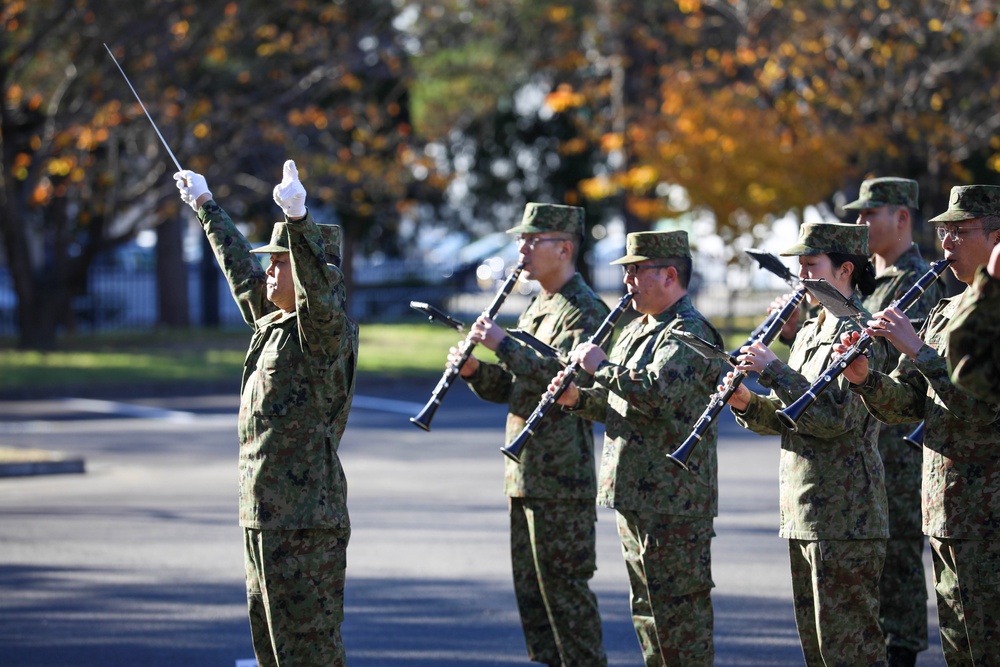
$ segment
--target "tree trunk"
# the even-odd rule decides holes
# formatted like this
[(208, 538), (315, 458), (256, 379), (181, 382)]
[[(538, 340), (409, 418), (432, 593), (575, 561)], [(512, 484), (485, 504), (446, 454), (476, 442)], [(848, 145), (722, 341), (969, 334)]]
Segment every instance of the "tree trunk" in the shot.
[(162, 222), (157, 229), (156, 260), (157, 293), (158, 301), (158, 324), (173, 328), (185, 328), (190, 325), (189, 308), (188, 281), (187, 271), (183, 257), (183, 239), (182, 234), (184, 225), (178, 217), (171, 217)]
[(351, 234), (347, 233), (343, 225), (342, 230), (342, 248), (341, 269), (344, 275), (344, 279), (347, 303), (346, 302), (346, 312), (351, 315), (351, 309), (353, 285), (354, 241)]
[(199, 268), (201, 296), (201, 325), (210, 328), (219, 328), (221, 319), (220, 314), (219, 283), (220, 273), (211, 244), (203, 233), (201, 238), (202, 254)]

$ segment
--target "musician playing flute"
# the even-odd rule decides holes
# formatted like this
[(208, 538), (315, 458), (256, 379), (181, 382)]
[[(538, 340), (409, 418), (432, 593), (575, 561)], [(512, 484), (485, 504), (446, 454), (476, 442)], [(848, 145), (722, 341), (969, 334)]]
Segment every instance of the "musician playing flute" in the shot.
[[(306, 193), (293, 160), (284, 164), (282, 181), (275, 187), (272, 195), (286, 217), (275, 224), (269, 244), (255, 250), (216, 201), (202, 175), (186, 170), (174, 174), (181, 198), (196, 212), (247, 324), (253, 329), (242, 380), (238, 425), (240, 524), (243, 528), (247, 598), (253, 645), (259, 667), (286, 665), (342, 666), (346, 664), (340, 628), (343, 620), (346, 552), (351, 530), (346, 502), (347, 482), (337, 453), (352, 403), (358, 346), (358, 329), (345, 310), (346, 293), (340, 263), (340, 227), (315, 224), (305, 205)], [(259, 253), (270, 257), (266, 269), (260, 264)]]
[[(883, 462), (889, 515), (889, 537), (879, 588), (880, 594), (879, 617), (886, 643), (888, 667), (913, 667), (919, 652), (927, 649), (927, 587), (922, 556), (925, 540), (921, 528), (920, 499), (922, 451), (903, 439), (917, 427), (916, 423), (881, 426), (878, 443), (879, 452)], [(861, 185), (858, 199), (845, 205), (844, 210), (857, 212), (856, 224), (868, 226), (868, 243), (875, 269), (875, 290), (862, 301), (867, 311), (876, 312), (890, 306), (930, 269), (911, 237), (917, 218), (919, 185), (914, 179), (882, 177), (865, 180)], [(941, 281), (933, 281), (919, 300), (906, 310), (917, 329), (933, 307), (944, 295)], [(889, 372), (895, 364), (895, 354), (885, 354)]]
[[(729, 402), (739, 424), (761, 435), (781, 435), (779, 478), (780, 536), (788, 539), (794, 610), (801, 647), (807, 667), (831, 665), (886, 665), (886, 650), (879, 621), (879, 579), (885, 554), (888, 524), (882, 462), (877, 449), (879, 426), (843, 378), (837, 378), (799, 419), (793, 433), (774, 414), (800, 397), (830, 364), (834, 345), (846, 331), (859, 331), (863, 324), (820, 307), (815, 316), (804, 322), (792, 345), (787, 363), (781, 361), (767, 346), (757, 343), (741, 349), (739, 369), (759, 373), (761, 385), (772, 390), (768, 396), (757, 395), (741, 384)], [(825, 279), (865, 315), (858, 293), (867, 294), (874, 289), (874, 273), (868, 264), (868, 228), (860, 225), (822, 222), (802, 224), (798, 243), (780, 254), (798, 257), (801, 279)], [(871, 346), (876, 362), (881, 364), (882, 346)]]
[[(607, 664), (597, 599), (588, 584), (596, 568), (596, 483), (592, 424), (575, 416), (553, 410), (542, 423), (541, 430), (522, 451), (519, 463), (505, 457), (505, 492), (509, 499), (511, 552), (515, 592), (529, 659), (554, 667), (602, 667)], [(507, 231), (517, 237), (522, 276), (538, 281), (541, 289), (519, 318), (516, 326), (566, 354), (600, 327), (610, 310), (575, 269), (584, 231), (584, 209), (577, 207), (537, 203), (527, 204), (520, 224)], [(507, 404), (506, 440), (508, 444), (520, 434), (550, 380), (568, 361), (545, 357), (509, 335), (489, 317), (481, 316), (471, 328), (470, 340), (495, 352), (499, 363), (485, 363), (472, 355), (459, 372), (477, 396), (487, 401)], [(452, 347), (448, 363), (457, 364), (462, 354)]]
[[(907, 316), (894, 307), (875, 313), (868, 327), (869, 334), (887, 339), (900, 353), (895, 369), (887, 375), (871, 368), (863, 356), (853, 362), (843, 373), (872, 414), (888, 424), (924, 419), (922, 498), (923, 529), (931, 545), (936, 597), (942, 646), (948, 665), (997, 665), (1000, 642), (1000, 421), (1000, 402), (994, 395), (979, 399), (953, 384), (946, 361), (951, 347), (950, 325), (965, 297), (943, 298), (930, 313), (924, 327), (917, 334)], [(974, 185), (952, 187), (948, 210), (935, 218), (937, 234), (954, 276), (968, 286), (974, 282), (977, 269), (989, 260), (992, 252), (1000, 243), (1000, 186)], [(838, 349), (846, 349), (858, 336), (854, 333), (845, 337)]]
[[(570, 384), (559, 399), (566, 412), (606, 424), (597, 504), (614, 509), (630, 584), (633, 622), (646, 667), (712, 667), (714, 659), (711, 557), (714, 518), (717, 514), (717, 424), (710, 425), (688, 463), (689, 471), (674, 464), (667, 458), (687, 437), (715, 389), (722, 363), (704, 358), (669, 333), (672, 328), (686, 331), (721, 346), (723, 339), (707, 319), (695, 309), (687, 292), (693, 266), (685, 231), (631, 233), (626, 238), (626, 255), (611, 263), (623, 266), (625, 286), (633, 296), (631, 306), (641, 315), (623, 328), (609, 356), (593, 343), (580, 344), (570, 358), (594, 378), (590, 388)], [(556, 392), (563, 374), (547, 388)]]

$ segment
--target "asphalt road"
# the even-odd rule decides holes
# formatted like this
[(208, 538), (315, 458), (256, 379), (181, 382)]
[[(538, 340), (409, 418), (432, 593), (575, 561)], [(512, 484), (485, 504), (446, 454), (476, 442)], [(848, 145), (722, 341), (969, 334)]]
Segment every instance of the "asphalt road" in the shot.
[[(241, 533), (236, 521), (235, 386), (231, 395), (143, 398), (127, 397), (110, 403), (67, 400), (0, 402), (0, 445), (57, 450), (86, 458), (86, 474), (0, 479), (0, 664), (9, 667), (77, 666), (230, 667), (253, 657), (245, 613)], [(506, 507), (502, 491), (503, 408), (478, 401), (464, 386), (453, 388), (427, 434), (407, 422), (428, 397), (434, 381), (401, 384), (362, 383), (340, 452), (348, 477), (353, 533), (349, 547), (344, 636), (350, 666), (476, 667), (527, 664), (510, 577)], [(802, 665), (790, 600), (786, 541), (777, 537), (777, 440), (743, 432), (727, 417), (720, 426), (720, 510), (713, 547), (716, 664), (722, 666)], [(628, 612), (628, 587), (611, 510), (598, 511), (598, 571), (592, 583), (598, 595), (610, 665), (640, 667), (642, 662)], [(920, 667), (943, 667), (932, 597), (928, 606), (932, 647), (917, 660)]]

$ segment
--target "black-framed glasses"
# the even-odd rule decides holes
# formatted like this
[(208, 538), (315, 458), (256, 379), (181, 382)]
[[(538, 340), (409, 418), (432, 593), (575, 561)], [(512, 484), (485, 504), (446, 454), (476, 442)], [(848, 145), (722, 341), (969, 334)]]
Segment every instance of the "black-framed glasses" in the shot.
[(568, 241), (571, 239), (556, 237), (537, 237), (519, 236), (516, 240), (519, 247), (533, 250), (538, 243), (549, 242), (559, 242)]
[(645, 265), (633, 264), (622, 265), (624, 275), (629, 276), (636, 276), (639, 270), (646, 269), (651, 269), (668, 268), (671, 264), (649, 264)]
[(959, 242), (961, 241), (961, 235), (969, 231), (984, 230), (988, 228), (980, 226), (976, 227), (959, 227), (956, 225), (941, 225), (935, 227), (938, 240), (943, 242), (946, 236), (950, 236), (954, 241)]

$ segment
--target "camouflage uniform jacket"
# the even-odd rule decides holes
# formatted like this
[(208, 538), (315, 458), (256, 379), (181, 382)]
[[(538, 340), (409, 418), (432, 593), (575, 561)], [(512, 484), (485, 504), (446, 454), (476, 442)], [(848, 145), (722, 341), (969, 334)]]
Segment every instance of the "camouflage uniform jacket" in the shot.
[(687, 331), (722, 346), (722, 338), (710, 323), (693, 307), (689, 296), (684, 296), (662, 313), (637, 318), (624, 327), (608, 359), (594, 374), (594, 386), (589, 389), (581, 388), (579, 404), (570, 411), (605, 424), (605, 437), (597, 498), (600, 505), (617, 509), (703, 518), (717, 517), (717, 423), (712, 423), (689, 460), (690, 471), (682, 469), (666, 458), (685, 440), (715, 392), (721, 369), (721, 362), (707, 360), (668, 333), (671, 328)]
[[(784, 427), (774, 412), (798, 400), (829, 365), (833, 355), (832, 346), (839, 342), (844, 332), (860, 330), (857, 322), (849, 318), (833, 318), (822, 308), (818, 315), (803, 324), (790, 351), (788, 363), (773, 360), (760, 375), (760, 384), (772, 390), (768, 397), (753, 394), (746, 412), (735, 412), (739, 423), (761, 435), (781, 435), (779, 470), (780, 536), (790, 539), (817, 540), (884, 539), (888, 537), (888, 512), (882, 461), (877, 448), (879, 425), (849, 388), (849, 383), (841, 374), (797, 420), (795, 433)], [(874, 364), (881, 364), (881, 346), (872, 345)], [(859, 309), (861, 305), (855, 295), (851, 300)]]
[[(922, 257), (916, 244), (912, 244), (910, 249), (898, 258), (896, 262), (876, 277), (876, 288), (872, 294), (864, 298), (863, 302), (866, 309), (872, 314), (888, 307), (914, 285), (929, 269), (929, 265)], [(904, 456), (908, 454), (906, 450), (912, 448), (913, 453), (917, 455), (917, 449), (902, 439), (912, 432), (916, 424), (891, 425), (883, 425), (880, 430), (879, 442), (882, 455), (892, 455), (897, 452), (903, 452)], [(920, 328), (930, 311), (944, 295), (941, 280), (935, 280), (906, 312), (916, 330)], [(883, 349), (885, 362), (880, 370), (890, 372), (894, 366), (899, 353), (884, 339), (879, 339), (878, 343)], [(916, 467), (916, 458), (912, 465)]]
[(266, 299), (265, 271), (258, 257), (227, 214), (212, 200), (197, 212), (244, 318), (254, 331), (247, 353), (242, 380), (238, 432), (240, 445), (239, 460), (240, 525), (249, 529), (280, 529), (349, 527), (346, 499), (346, 481), (337, 452), (346, 424), (353, 395), (357, 348), (357, 326), (346, 316), (343, 274), (334, 266), (326, 264), (321, 235), (310, 217), (288, 224), (291, 264), (294, 276), (296, 312), (284, 313)]
[[(596, 490), (593, 431), (592, 424), (554, 408), (545, 418), (540, 430), (522, 450), (520, 465), (505, 457), (505, 494), (510, 497), (594, 499)], [(568, 363), (567, 359), (546, 358), (508, 335), (495, 352), (499, 363), (481, 363), (476, 374), (468, 380), (470, 387), (479, 397), (492, 402), (508, 404), (505, 441), (509, 443), (520, 434), (528, 417), (533, 413), (552, 378)], [(595, 332), (609, 313), (609, 309), (577, 273), (556, 294), (538, 294), (519, 318), (517, 326), (560, 351), (568, 353)]]
[(923, 532), (929, 536), (960, 539), (995, 539), (1000, 525), (1000, 403), (977, 400), (957, 387), (950, 380), (946, 361), (949, 345), (947, 330), (961, 300), (954, 297), (941, 300), (931, 312), (920, 334), (924, 344), (914, 359), (901, 354), (896, 368), (888, 375), (872, 370), (864, 384), (851, 387), (862, 396), (871, 413), (886, 423), (904, 423), (923, 419), (925, 423), (922, 492)]
[(1000, 392), (1000, 346), (997, 341), (1000, 330), (1000, 280), (990, 276), (984, 267), (980, 267), (972, 284), (963, 298), (949, 328), (948, 362), (953, 382), (963, 389), (981, 400), (994, 400)]

